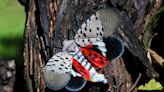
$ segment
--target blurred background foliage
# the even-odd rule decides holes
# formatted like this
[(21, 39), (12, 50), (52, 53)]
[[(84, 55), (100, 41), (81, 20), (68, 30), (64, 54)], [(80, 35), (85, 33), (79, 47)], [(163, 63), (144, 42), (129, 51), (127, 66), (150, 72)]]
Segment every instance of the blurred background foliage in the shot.
[(17, 61), (22, 60), (23, 54), (22, 55), (23, 49), (23, 35), (24, 31), (25, 17), (24, 7), (20, 5), (20, 3), (16, 0), (0, 0), (0, 58), (7, 59), (15, 59)]
[(26, 17), (25, 13), (24, 6), (21, 5), (18, 1), (19, 0), (0, 0), (0, 59), (8, 60), (12, 60), (11, 59), (16, 61), (16, 79), (14, 88), (14, 92), (26, 92), (25, 89), (26, 91), (25, 85), (26, 85), (24, 80), (23, 77), (23, 48), (24, 44), (23, 40), (25, 23), (26, 18), (25, 20), (25, 16)]

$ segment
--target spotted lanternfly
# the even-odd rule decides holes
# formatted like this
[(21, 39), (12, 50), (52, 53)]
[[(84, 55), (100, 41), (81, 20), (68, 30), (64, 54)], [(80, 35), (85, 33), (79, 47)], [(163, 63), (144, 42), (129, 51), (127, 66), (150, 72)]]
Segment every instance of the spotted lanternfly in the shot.
[[(94, 82), (100, 82), (107, 83), (107, 81), (104, 75), (96, 72), (95, 68), (102, 68), (106, 66), (109, 61), (106, 57), (106, 53), (110, 53), (108, 51), (109, 47), (104, 42), (104, 38), (107, 38), (108, 36), (113, 34), (121, 19), (119, 13), (116, 9), (112, 8), (108, 8), (106, 9), (102, 9), (98, 10), (95, 14), (91, 15), (81, 26), (77, 31), (73, 40), (64, 40), (63, 43), (63, 52), (58, 53), (51, 58), (48, 62), (45, 67), (44, 74), (45, 82), (48, 87), (54, 90), (58, 90), (61, 89), (67, 85), (71, 78), (71, 74), (74, 77), (78, 76), (83, 78), (84, 80), (88, 80)], [(100, 53), (94, 50), (97, 49), (102, 52)], [(74, 88), (77, 90), (75, 91), (82, 89), (80, 88)], [(72, 91), (74, 90), (70, 90), (67, 86), (66, 89), (68, 88), (68, 90)], [(81, 85), (82, 88), (85, 85)], [(74, 67), (75, 69), (71, 68)]]

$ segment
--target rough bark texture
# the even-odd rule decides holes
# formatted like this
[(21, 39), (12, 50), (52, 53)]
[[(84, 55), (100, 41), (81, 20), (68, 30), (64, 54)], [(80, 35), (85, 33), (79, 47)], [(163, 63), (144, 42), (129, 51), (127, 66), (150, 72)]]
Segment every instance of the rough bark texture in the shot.
[[(29, 0), (25, 2), (27, 16), (25, 32), (24, 58), (24, 77), (27, 83), (28, 92), (45, 92), (45, 86), (42, 74), (44, 65), (52, 55), (56, 53), (61, 50), (62, 44), (61, 44), (64, 39), (73, 39), (75, 33), (82, 23), (94, 12), (100, 8), (108, 7), (110, 6), (118, 8), (121, 12), (122, 17), (124, 21), (118, 28), (118, 30), (116, 34), (120, 36), (123, 40), (125, 44), (126, 48), (125, 55), (123, 55), (123, 59), (120, 59), (116, 61), (112, 61), (111, 65), (113, 71), (113, 75), (115, 82), (112, 86), (114, 92), (119, 92), (137, 91), (132, 89), (134, 81), (138, 78), (134, 75), (139, 75), (140, 72), (144, 76), (142, 80), (152, 78), (152, 73), (151, 66), (146, 56), (146, 52), (145, 51), (142, 43), (140, 42), (139, 37), (144, 29), (144, 19), (146, 15), (148, 8), (149, 4), (149, 0)], [(102, 85), (93, 84), (92, 84), (81, 91), (98, 92), (102, 92)], [(107, 67), (104, 71), (107, 77), (111, 75), (107, 75), (111, 68)], [(134, 70), (127, 66), (131, 65), (135, 66), (134, 72), (132, 73), (128, 70)], [(130, 58), (136, 58), (134, 59), (129, 59)]]
[(13, 60), (1, 60), (0, 58), (0, 92), (13, 92), (14, 91), (14, 87), (16, 76), (16, 68), (15, 61)]

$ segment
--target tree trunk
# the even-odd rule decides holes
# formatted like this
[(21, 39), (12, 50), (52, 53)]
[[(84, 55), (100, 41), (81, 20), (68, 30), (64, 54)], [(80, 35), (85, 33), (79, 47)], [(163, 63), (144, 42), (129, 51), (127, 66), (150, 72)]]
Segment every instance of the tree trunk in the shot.
[(0, 71), (1, 69), (0, 73), (0, 77), (1, 75), (0, 80), (0, 92), (13, 92), (14, 90), (14, 84), (16, 80), (16, 65), (14, 60), (4, 60), (0, 59)]
[[(148, 7), (150, 3), (150, 0), (91, 0), (24, 0), (24, 4), (26, 9), (26, 13), (27, 17), (26, 18), (25, 39), (24, 48), (24, 77), (27, 83), (28, 92), (49, 92), (49, 90), (45, 90), (46, 86), (45, 86), (42, 73), (44, 68), (45, 64), (51, 56), (60, 51), (61, 51), (62, 46), (61, 42), (65, 39), (73, 39), (75, 33), (82, 23), (93, 13), (100, 8), (110, 7), (114, 7), (120, 10), (121, 16), (124, 20), (121, 24), (117, 29), (117, 34), (119, 34), (124, 42), (126, 47), (125, 51), (122, 57), (111, 64), (113, 71), (113, 80), (116, 80), (112, 86), (114, 92), (119, 92), (117, 91), (123, 92), (136, 91), (134, 83), (139, 79), (143, 82), (147, 82), (152, 76), (152, 68), (150, 63), (146, 55), (143, 44), (139, 39), (139, 37), (144, 30), (144, 19), (146, 16), (148, 11)], [(81, 91), (98, 92), (102, 92), (103, 85), (92, 84), (89, 86)], [(110, 76), (108, 73), (109, 70), (108, 67), (104, 69), (106, 77)]]

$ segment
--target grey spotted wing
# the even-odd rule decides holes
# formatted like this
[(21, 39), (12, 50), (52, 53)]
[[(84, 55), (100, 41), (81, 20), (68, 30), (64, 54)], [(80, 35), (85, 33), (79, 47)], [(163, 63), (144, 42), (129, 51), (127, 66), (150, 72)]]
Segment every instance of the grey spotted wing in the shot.
[(72, 56), (71, 56), (68, 54), (64, 52), (59, 52), (50, 59), (49, 60), (45, 67), (43, 75), (44, 77), (45, 82), (48, 88), (52, 89), (53, 90), (59, 90), (63, 88), (67, 85), (71, 78), (72, 62)]
[(103, 32), (104, 30), (102, 26), (101, 21), (100, 21), (98, 16), (95, 14), (91, 15), (92, 16), (88, 19), (87, 19), (86, 23), (85, 21), (78, 30), (76, 36), (75, 34), (75, 39), (79, 39), (90, 38), (99, 38), (103, 37)]
[(120, 13), (117, 9), (113, 8), (106, 8), (98, 10), (95, 14), (91, 15), (91, 17), (84, 23), (82, 25), (78, 30), (76, 36), (75, 34), (75, 39), (79, 38), (83, 39), (84, 38), (96, 38), (105, 37), (105, 38), (113, 34), (114, 33), (115, 33), (117, 27), (118, 27), (122, 20), (121, 17)]
[(101, 22), (104, 29), (104, 31), (103, 35), (105, 38), (111, 35), (116, 32), (116, 28), (118, 27), (121, 22), (121, 16), (119, 11), (115, 8), (103, 8), (105, 9), (101, 9), (96, 12), (96, 14)]

